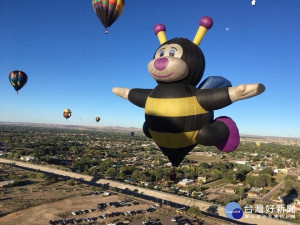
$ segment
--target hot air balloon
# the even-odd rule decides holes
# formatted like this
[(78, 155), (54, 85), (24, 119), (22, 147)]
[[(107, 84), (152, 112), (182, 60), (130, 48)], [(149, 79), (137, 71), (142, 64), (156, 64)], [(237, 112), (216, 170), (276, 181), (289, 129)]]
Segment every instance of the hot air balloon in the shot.
[(66, 120), (70, 117), (71, 117), (72, 112), (71, 111), (69, 108), (66, 108), (65, 110), (64, 108), (63, 115), (66, 119)]
[(251, 6), (255, 6), (256, 4), (256, 0), (252, 0), (251, 4), (253, 5)]
[(105, 33), (108, 34), (108, 32), (107, 28), (111, 26), (118, 18), (121, 14), (123, 10), (125, 3), (125, 1), (123, 0), (92, 0), (92, 4), (93, 8), (96, 13), (98, 17), (102, 23), (105, 29)]
[(135, 136), (135, 132), (131, 132), (131, 135), (132, 137)]
[(20, 90), (27, 82), (28, 78), (25, 72), (17, 70), (13, 71), (9, 74), (9, 80), (12, 86), (13, 86), (17, 93), (18, 95), (18, 90)]
[(234, 151), (238, 146), (240, 142), (240, 137), (238, 128), (235, 123), (231, 118), (224, 116), (218, 117), (214, 119), (214, 111), (228, 106), (234, 102), (261, 94), (265, 89), (264, 85), (259, 83), (247, 84), (241, 84), (233, 87), (230, 82), (224, 78), (220, 77), (210, 77), (206, 79), (198, 86), (198, 84), (202, 78), (205, 66), (205, 60), (203, 52), (198, 46), (208, 29), (212, 28), (213, 22), (210, 17), (205, 16), (200, 19), (199, 27), (193, 41), (183, 38), (175, 38), (167, 40), (165, 33), (166, 29), (162, 23), (154, 27), (154, 32), (158, 37), (160, 44), (153, 54), (153, 58), (148, 62), (148, 71), (152, 78), (154, 78), (158, 85), (153, 89), (147, 89), (135, 88), (131, 89), (116, 87), (112, 89), (113, 93), (129, 101), (137, 106), (145, 109), (145, 121), (143, 127), (144, 134), (149, 138), (152, 138), (163, 153), (175, 167), (179, 166), (184, 157), (198, 144), (206, 146), (214, 146), (221, 151), (226, 152)]
[(96, 117), (95, 119), (97, 123), (100, 121), (100, 117)]

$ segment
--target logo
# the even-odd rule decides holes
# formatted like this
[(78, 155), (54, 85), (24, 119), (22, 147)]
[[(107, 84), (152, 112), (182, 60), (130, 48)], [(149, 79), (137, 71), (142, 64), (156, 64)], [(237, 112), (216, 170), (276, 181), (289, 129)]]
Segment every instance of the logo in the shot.
[(241, 206), (237, 203), (235, 202), (232, 202), (228, 203), (225, 207), (225, 213), (228, 218), (233, 219), (238, 219), (242, 218), (243, 214)]

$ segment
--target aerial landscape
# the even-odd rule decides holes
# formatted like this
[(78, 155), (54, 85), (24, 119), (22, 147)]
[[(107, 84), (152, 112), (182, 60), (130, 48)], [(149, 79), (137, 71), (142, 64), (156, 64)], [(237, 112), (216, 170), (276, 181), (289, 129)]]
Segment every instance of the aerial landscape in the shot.
[(300, 146), (299, 63), (299, 1), (261, 0), (187, 1), (138, 1), (116, 0), (62, 1), (19, 0), (11, 1), (0, 1), (0, 225), (50, 224), (161, 225), (251, 225), (300, 224)]
[[(128, 221), (132, 224), (144, 221), (150, 218), (155, 219), (168, 220), (168, 224), (172, 224), (171, 219), (177, 216), (184, 215), (189, 222), (195, 220), (192, 210), (199, 209), (197, 216), (200, 224), (223, 224), (221, 220), (212, 220), (213, 215), (220, 215), (217, 209), (223, 207), (230, 202), (238, 202), (242, 207), (259, 205), (268, 206), (273, 205), (273, 212), (265, 213), (253, 210), (253, 215), (263, 215), (267, 217), (282, 216), (278, 219), (299, 223), (300, 204), (298, 196), (300, 185), (300, 139), (256, 136), (242, 136), (240, 145), (236, 153), (224, 153), (211, 147), (197, 147), (192, 151), (175, 171), (176, 177), (171, 176), (174, 171), (166, 156), (161, 153), (155, 143), (144, 136), (141, 130), (134, 130), (135, 136), (131, 135), (133, 128), (110, 127), (68, 127), (56, 125), (28, 124), (1, 123), (0, 142), (1, 181), (0, 222), (4, 224), (19, 224), (20, 219), (28, 224), (47, 224), (51, 221), (60, 221), (74, 219), (79, 223), (85, 219), (94, 218), (94, 224), (121, 223)], [(126, 201), (125, 199), (139, 202), (138, 206), (131, 203), (126, 206), (106, 207), (100, 210), (95, 206), (99, 203)], [(292, 212), (276, 212), (276, 205), (293, 205)], [(164, 194), (170, 194), (191, 199), (180, 204)], [(72, 214), (72, 212), (93, 209), (89, 214)], [(118, 216), (103, 218), (99, 216), (116, 212)], [(130, 215), (118, 215), (119, 212), (135, 211)], [(156, 191), (147, 195), (145, 190), (139, 192), (139, 188)], [(148, 209), (156, 211), (145, 214), (139, 211)], [(160, 207), (150, 208), (159, 202)], [(184, 212), (177, 212), (184, 206)], [(195, 204), (199, 200), (203, 206)], [(30, 168), (30, 165), (42, 166)]]

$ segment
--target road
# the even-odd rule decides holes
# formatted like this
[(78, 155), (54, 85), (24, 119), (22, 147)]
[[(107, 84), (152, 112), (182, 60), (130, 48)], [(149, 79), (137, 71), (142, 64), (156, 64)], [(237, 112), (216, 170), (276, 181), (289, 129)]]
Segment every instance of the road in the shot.
[(293, 224), (284, 221), (280, 221), (275, 219), (263, 217), (259, 218), (254, 214), (246, 214), (250, 217), (247, 218), (245, 212), (242, 218), (238, 220), (229, 220), (225, 214), (225, 207), (221, 206), (216, 207), (210, 203), (186, 197), (149, 189), (128, 184), (112, 180), (102, 179), (95, 180), (95, 177), (75, 173), (52, 168), (46, 166), (36, 165), (28, 163), (11, 160), (0, 158), (0, 163), (5, 164), (13, 164), (18, 167), (25, 169), (49, 173), (76, 179), (80, 179), (86, 183), (95, 184), (108, 185), (115, 188), (120, 189), (125, 193), (132, 194), (138, 197), (144, 198), (150, 200), (157, 201), (161, 202), (162, 200), (170, 206), (174, 207), (182, 205), (191, 206), (198, 206), (203, 213), (207, 215), (207, 211), (216, 211), (214, 217), (218, 217), (223, 220), (230, 222), (231, 221), (231, 224), (257, 224), (270, 225)]

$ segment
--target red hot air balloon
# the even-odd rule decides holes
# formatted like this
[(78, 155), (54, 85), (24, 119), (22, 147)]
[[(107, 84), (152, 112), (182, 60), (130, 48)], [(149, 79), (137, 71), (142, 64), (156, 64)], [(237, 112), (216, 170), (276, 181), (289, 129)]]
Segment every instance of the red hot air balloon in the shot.
[(105, 33), (107, 34), (108, 33), (107, 28), (111, 26), (118, 18), (121, 14), (123, 10), (125, 3), (125, 1), (123, 0), (92, 0), (92, 4), (93, 8), (96, 13), (98, 17), (102, 23), (105, 29)]

